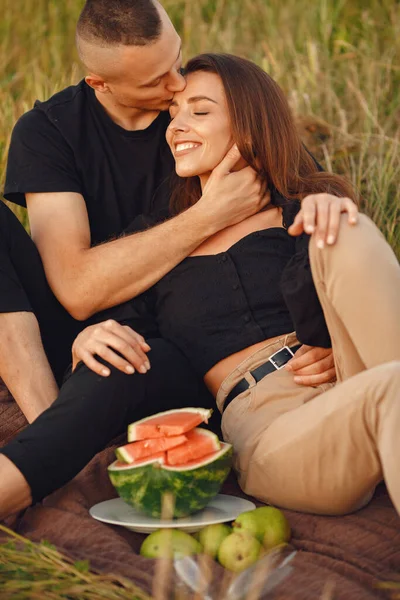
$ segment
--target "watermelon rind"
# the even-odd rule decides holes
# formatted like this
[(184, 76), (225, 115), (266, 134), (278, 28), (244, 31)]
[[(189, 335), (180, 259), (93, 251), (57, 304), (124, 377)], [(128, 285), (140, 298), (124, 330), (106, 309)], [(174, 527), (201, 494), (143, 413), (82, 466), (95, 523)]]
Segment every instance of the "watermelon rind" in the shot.
[(113, 465), (118, 470), (123, 470), (126, 466), (126, 468), (130, 468), (134, 467), (137, 468), (143, 466), (151, 465), (156, 463), (159, 465), (164, 465), (166, 460), (166, 452), (160, 452), (155, 455), (142, 459), (136, 464), (121, 462), (119, 465), (119, 460), (114, 461), (110, 467)]
[(119, 466), (116, 461), (108, 467), (109, 477), (118, 494), (122, 499), (141, 513), (156, 518), (160, 518), (162, 511), (162, 500), (165, 494), (174, 496), (174, 510), (172, 516), (176, 518), (186, 517), (204, 508), (218, 493), (230, 471), (232, 459), (232, 445), (221, 442), (221, 450), (206, 457), (187, 467), (181, 465), (177, 467), (163, 464), (161, 460), (150, 460), (137, 466), (133, 465)]
[(204, 423), (208, 421), (212, 414), (212, 409), (208, 409), (200, 407), (190, 407), (182, 409), (172, 409), (151, 415), (133, 423), (128, 426), (128, 432), (127, 434), (128, 442), (138, 441), (135, 432), (136, 427), (140, 424), (160, 416), (174, 413), (185, 412), (191, 412), (200, 414), (203, 418)]
[(119, 461), (129, 464), (131, 464), (133, 461), (130, 455), (126, 450), (125, 447), (120, 447), (115, 450), (115, 453)]

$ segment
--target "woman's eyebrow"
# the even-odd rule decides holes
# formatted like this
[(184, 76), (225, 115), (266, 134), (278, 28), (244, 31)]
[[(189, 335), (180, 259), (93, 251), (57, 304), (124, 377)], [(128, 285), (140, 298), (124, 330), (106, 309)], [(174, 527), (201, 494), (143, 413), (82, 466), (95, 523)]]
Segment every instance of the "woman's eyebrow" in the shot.
[[(218, 102), (206, 96), (200, 95), (198, 96), (194, 96), (192, 97), (187, 100), (188, 104), (191, 104), (199, 101), (206, 100), (216, 104), (218, 104)], [(173, 106), (178, 106), (177, 102), (173, 100), (170, 105), (170, 107)]]
[(188, 99), (188, 103), (194, 103), (198, 101), (205, 100), (207, 100), (216, 104), (218, 104), (216, 101), (206, 96), (198, 95), (200, 96), (195, 96)]

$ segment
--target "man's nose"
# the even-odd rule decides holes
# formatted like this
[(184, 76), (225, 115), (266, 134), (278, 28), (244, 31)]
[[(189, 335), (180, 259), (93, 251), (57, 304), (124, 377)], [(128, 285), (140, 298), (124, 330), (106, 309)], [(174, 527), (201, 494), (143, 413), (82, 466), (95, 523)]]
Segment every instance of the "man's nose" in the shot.
[(175, 92), (179, 92), (184, 90), (186, 86), (186, 81), (182, 74), (178, 71), (174, 70), (170, 75), (168, 82), (166, 86), (168, 90), (169, 91), (175, 93)]

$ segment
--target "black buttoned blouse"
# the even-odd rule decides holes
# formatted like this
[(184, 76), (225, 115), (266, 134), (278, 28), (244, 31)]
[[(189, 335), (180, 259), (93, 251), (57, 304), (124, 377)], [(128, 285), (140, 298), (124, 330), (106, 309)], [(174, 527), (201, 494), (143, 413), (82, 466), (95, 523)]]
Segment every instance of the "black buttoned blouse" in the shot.
[(275, 193), (271, 201), (283, 208), (283, 227), (275, 227), (253, 232), (238, 241), (226, 251), (213, 255), (199, 255), (185, 258), (155, 286), (157, 319), (161, 335), (175, 344), (189, 359), (202, 376), (223, 358), (266, 339), (295, 331), (300, 342), (314, 346), (331, 347), (330, 339), (321, 306), (313, 282), (308, 256), (309, 235), (303, 234), (296, 238), (289, 235), (287, 230), (300, 206), (298, 201), (282, 201), (282, 197)]

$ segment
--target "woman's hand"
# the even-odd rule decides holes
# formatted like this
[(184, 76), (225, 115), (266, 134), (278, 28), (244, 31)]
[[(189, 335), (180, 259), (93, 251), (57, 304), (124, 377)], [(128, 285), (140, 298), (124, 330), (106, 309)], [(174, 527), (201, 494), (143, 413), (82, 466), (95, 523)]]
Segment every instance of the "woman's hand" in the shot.
[(295, 383), (306, 386), (316, 386), (322, 384), (331, 382), (336, 380), (336, 372), (334, 362), (332, 349), (302, 345), (297, 351), (292, 359), (286, 363), (284, 368), (293, 374)]
[(300, 235), (303, 231), (308, 234), (315, 234), (317, 238), (317, 247), (322, 249), (326, 244), (333, 245), (336, 241), (340, 225), (340, 215), (343, 211), (348, 213), (348, 220), (351, 225), (357, 224), (358, 214), (358, 209), (355, 203), (349, 198), (343, 198), (324, 193), (320, 193), (307, 196), (303, 199), (300, 210), (296, 216), (293, 223), (288, 229), (289, 234), (295, 236)]
[(77, 337), (72, 345), (72, 372), (81, 360), (93, 371), (102, 376), (110, 376), (110, 369), (95, 359), (94, 354), (100, 357), (119, 370), (127, 374), (132, 374), (136, 371), (145, 374), (150, 368), (150, 363), (146, 354), (151, 349), (143, 337), (128, 326), (124, 326), (113, 320), (107, 321), (86, 327)]

